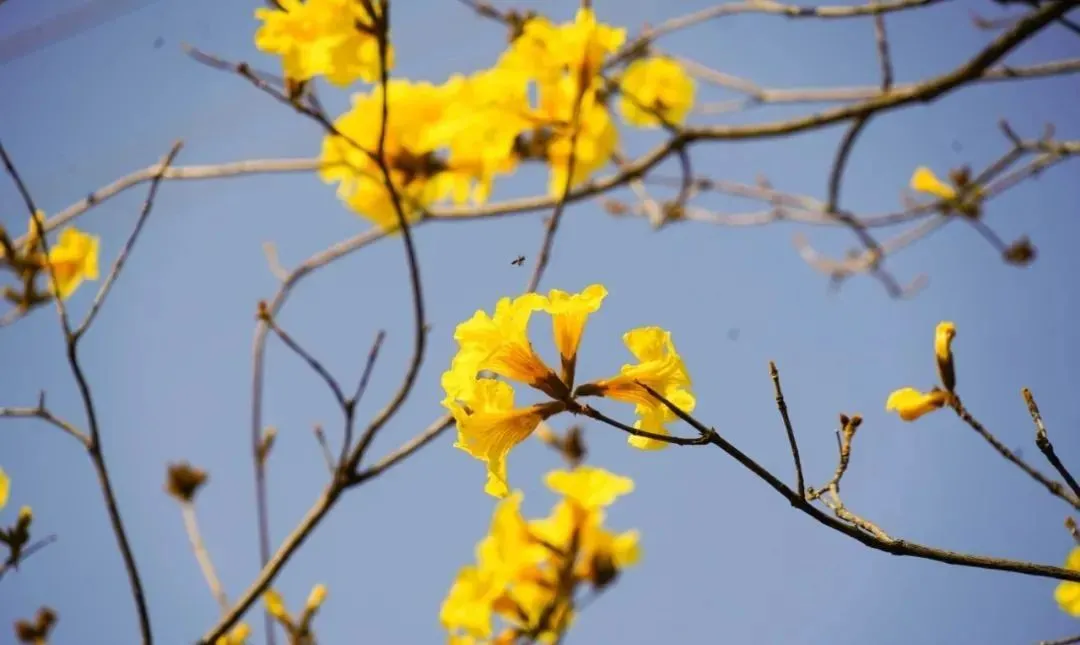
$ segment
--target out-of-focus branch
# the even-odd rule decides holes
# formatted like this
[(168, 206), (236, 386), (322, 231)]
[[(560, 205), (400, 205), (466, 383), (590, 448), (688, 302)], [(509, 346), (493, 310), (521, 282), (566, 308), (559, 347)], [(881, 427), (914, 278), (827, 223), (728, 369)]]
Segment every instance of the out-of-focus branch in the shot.
[[(680, 56), (673, 56), (691, 73), (707, 83), (746, 94), (747, 98), (703, 103), (697, 111), (703, 114), (725, 113), (767, 104), (823, 103), (863, 101), (882, 97), (886, 93), (878, 86), (823, 88), (767, 88), (745, 79), (712, 69), (696, 61)], [(998, 65), (987, 69), (978, 77), (969, 81), (969, 85), (1026, 79), (1036, 79), (1074, 74), (1080, 72), (1080, 59), (1066, 59), (1027, 66)], [(890, 91), (911, 91), (918, 87), (919, 83), (894, 84)]]

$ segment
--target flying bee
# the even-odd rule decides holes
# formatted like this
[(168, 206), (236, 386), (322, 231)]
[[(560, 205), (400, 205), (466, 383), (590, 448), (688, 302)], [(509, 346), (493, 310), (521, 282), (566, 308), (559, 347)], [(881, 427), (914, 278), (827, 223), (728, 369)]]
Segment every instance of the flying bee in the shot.
[(524, 255), (520, 255), (514, 259), (511, 263), (511, 265), (516, 266), (523, 266), (526, 259)]

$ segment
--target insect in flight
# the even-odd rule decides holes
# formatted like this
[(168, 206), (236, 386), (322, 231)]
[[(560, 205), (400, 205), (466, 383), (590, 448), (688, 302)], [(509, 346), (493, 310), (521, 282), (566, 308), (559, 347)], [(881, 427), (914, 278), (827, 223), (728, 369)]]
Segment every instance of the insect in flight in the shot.
[(523, 266), (526, 259), (524, 255), (520, 255), (512, 261), (510, 265), (519, 266)]

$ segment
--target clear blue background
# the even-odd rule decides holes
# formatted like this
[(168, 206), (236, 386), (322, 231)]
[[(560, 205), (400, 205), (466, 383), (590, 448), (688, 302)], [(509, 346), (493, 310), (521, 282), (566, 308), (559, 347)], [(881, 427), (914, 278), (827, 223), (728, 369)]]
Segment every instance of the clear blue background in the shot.
[[(1019, 390), (1034, 390), (1060, 454), (1080, 469), (1076, 313), (1078, 167), (1065, 165), (992, 203), (987, 220), (1008, 241), (1029, 233), (1040, 253), (1030, 269), (1009, 268), (969, 226), (953, 225), (888, 263), (903, 282), (926, 272), (931, 285), (913, 301), (894, 301), (870, 278), (855, 279), (831, 297), (826, 278), (801, 262), (791, 244), (794, 226), (737, 229), (689, 223), (653, 232), (642, 219), (613, 219), (592, 203), (568, 211), (543, 286), (574, 290), (602, 281), (611, 295), (588, 326), (579, 373), (583, 379), (613, 373), (628, 358), (619, 336), (630, 327), (653, 324), (670, 328), (695, 380), (701, 418), (790, 482), (792, 465), (765, 366), (770, 358), (780, 365), (810, 484), (824, 482), (835, 468), (834, 428), (839, 411), (865, 415), (843, 491), (846, 503), (896, 536), (951, 549), (1050, 563), (1062, 563), (1073, 541), (1062, 527), (1066, 509), (945, 412), (909, 426), (884, 412), (883, 401), (895, 386), (933, 384), (932, 330), (941, 318), (956, 321), (959, 390), (975, 415), (1044, 470)], [(314, 175), (298, 174), (165, 184), (140, 244), (83, 349), (104, 429), (104, 444), (162, 645), (191, 643), (218, 615), (190, 551), (176, 504), (162, 491), (167, 462), (188, 459), (212, 474), (197, 504), (204, 535), (232, 599), (259, 570), (249, 446), (251, 340), (256, 302), (276, 289), (260, 245), (273, 241), (286, 267), (366, 227)], [(643, 531), (644, 561), (579, 618), (571, 643), (1025, 643), (1080, 633), (1080, 625), (1056, 609), (1051, 580), (959, 568), (876, 553), (811, 521), (712, 447), (637, 453), (613, 428), (587, 426), (592, 462), (636, 479), (638, 489), (611, 511), (610, 524)], [(253, 50), (254, 2), (129, 2), (111, 21), (45, 49), (18, 51), (9, 37), (80, 3), (10, 1), (0, 8), (0, 39), (9, 43), (0, 75), (0, 133), (42, 208), (55, 213), (106, 183), (156, 161), (177, 137), (186, 140), (181, 165), (318, 154), (319, 130), (237, 78), (194, 63), (180, 51), (181, 41), (276, 72), (277, 62)], [(278, 579), (289, 605), (299, 608), (313, 583), (327, 583), (331, 594), (316, 625), (322, 642), (408, 645), (442, 640), (437, 610), (452, 579), (486, 529), (494, 501), (482, 492), (483, 466), (455, 449), (448, 434), (390, 474), (350, 493)], [(51, 604), (61, 615), (54, 643), (137, 643), (134, 609), (91, 465), (73, 440), (40, 423), (8, 420), (0, 428), (0, 463), (14, 481), (5, 523), (23, 503), (35, 507), (35, 533), (60, 539), (0, 583), (0, 626)], [(1076, 77), (973, 88), (873, 121), (854, 152), (844, 187), (844, 206), (864, 213), (893, 210), (914, 166), (985, 164), (1008, 147), (995, 125), (1004, 116), (1029, 137), (1053, 120), (1061, 137), (1080, 138)], [(490, 221), (427, 225), (416, 232), (433, 331), (427, 362), (406, 409), (379, 435), (373, 454), (389, 452), (441, 414), (438, 376), (452, 357), (452, 327), (476, 310), (523, 289), (529, 269), (509, 266), (516, 255), (534, 256), (543, 229), (540, 212)], [(409, 294), (400, 241), (385, 240), (302, 283), (279, 320), (348, 384), (357, 377), (376, 330), (390, 333), (362, 414), (372, 414), (396, 388), (412, 345)], [(745, 15), (724, 18), (662, 41), (663, 46), (768, 86), (876, 84), (878, 70), (870, 21), (816, 21)], [(326, 470), (310, 427), (321, 422), (336, 439), (339, 416), (322, 383), (278, 342), (270, 343), (264, 419), (281, 430), (269, 468), (274, 542), (289, 533), (326, 481)], [(503, 31), (453, 1), (395, 3), (396, 75), (434, 80), (492, 64), (504, 41)], [(0, 404), (31, 405), (42, 388), (57, 414), (83, 421), (53, 312), (45, 308), (0, 334)], [(698, 173), (747, 182), (764, 173), (778, 188), (822, 196), (840, 127), (777, 142), (701, 145), (694, 150)], [(955, 2), (888, 19), (899, 83), (924, 78), (957, 65), (993, 37), (970, 24), (970, 10), (1002, 16), (991, 3)], [(136, 216), (145, 185), (92, 210), (78, 225), (103, 237), (103, 266), (112, 261)], [(511, 480), (526, 491), (528, 513), (543, 514), (553, 500), (539, 477), (558, 462), (532, 440), (511, 456)], [(705, 2), (607, 2), (596, 2), (601, 18), (632, 29), (705, 6)], [(1009, 59), (1023, 64), (1078, 55), (1080, 39), (1056, 26)], [(27, 218), (9, 181), (0, 182), (0, 218), (20, 234)], [(808, 229), (818, 247), (839, 254), (853, 242), (849, 233)], [(532, 171), (500, 188), (501, 196), (543, 192), (542, 174)], [(814, 108), (807, 106), (717, 117), (720, 123), (775, 118)], [(628, 153), (641, 154), (661, 135), (626, 136)], [(739, 200), (708, 198), (704, 206), (729, 210), (757, 208)], [(71, 299), (72, 312), (85, 312), (96, 284)], [(550, 3), (557, 19), (571, 18), (576, 2)], [(322, 92), (335, 112), (347, 104), (346, 93)], [(547, 326), (537, 324), (537, 346), (550, 351)], [(629, 408), (604, 408), (629, 421)]]

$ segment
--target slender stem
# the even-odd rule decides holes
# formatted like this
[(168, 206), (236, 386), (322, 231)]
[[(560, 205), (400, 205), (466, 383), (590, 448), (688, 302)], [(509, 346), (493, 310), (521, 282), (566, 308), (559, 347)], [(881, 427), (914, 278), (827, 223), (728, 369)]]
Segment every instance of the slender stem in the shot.
[(223, 613), (228, 611), (229, 607), (227, 596), (218, 577), (211, 558), (202, 538), (198, 523), (194, 504), (190, 502), (181, 502), (181, 511), (186, 530), (195, 556), (212, 595), (218, 603)]

